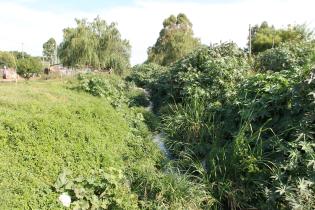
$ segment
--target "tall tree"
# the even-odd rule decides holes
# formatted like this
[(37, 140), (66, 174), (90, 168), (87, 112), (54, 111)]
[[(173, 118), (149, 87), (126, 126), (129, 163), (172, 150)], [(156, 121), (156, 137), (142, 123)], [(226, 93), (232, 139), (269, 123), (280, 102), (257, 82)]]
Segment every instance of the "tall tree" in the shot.
[(56, 42), (54, 38), (50, 38), (48, 41), (43, 44), (43, 56), (44, 56), (46, 60), (50, 62), (50, 64), (53, 64), (55, 62), (56, 52), (57, 47)]
[(147, 62), (151, 62), (166, 66), (172, 63), (186, 55), (192, 51), (201, 44), (200, 43), (199, 39), (193, 37), (192, 23), (189, 20), (185, 14), (179, 13), (176, 18), (174, 15), (172, 15), (163, 21), (163, 28), (160, 32), (159, 37), (153, 47), (148, 48), (148, 57)]
[(58, 52), (61, 61), (64, 65), (72, 67), (81, 67), (88, 66), (95, 69), (112, 68), (121, 74), (124, 69), (129, 67), (130, 50), (131, 48), (129, 42), (126, 40), (122, 39), (115, 23), (107, 24), (106, 21), (97, 17), (91, 22), (89, 22), (85, 19), (80, 20), (76, 19), (77, 26), (74, 28), (68, 28), (64, 29), (64, 41), (60, 44)]

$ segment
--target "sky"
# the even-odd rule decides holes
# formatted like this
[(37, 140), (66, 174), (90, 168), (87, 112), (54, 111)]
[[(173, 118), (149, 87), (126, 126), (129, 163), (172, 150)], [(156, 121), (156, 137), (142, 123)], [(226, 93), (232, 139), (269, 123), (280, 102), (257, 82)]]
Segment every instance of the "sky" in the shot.
[(199, 38), (203, 44), (206, 44), (230, 41), (236, 42), (240, 47), (246, 47), (249, 24), (254, 25), (265, 21), (277, 27), (285, 27), (289, 24), (306, 24), (310, 29), (315, 29), (315, 0), (194, 0), (111, 0), (22, 0), (0, 0), (0, 50), (23, 50), (31, 55), (38, 56), (42, 55), (42, 46), (45, 41), (52, 37), (56, 39), (57, 43), (62, 42), (63, 29), (67, 27), (75, 27), (75, 18), (85, 18), (92, 20), (98, 15), (109, 23), (116, 22), (123, 38), (129, 40), (132, 46), (131, 63), (133, 65), (144, 62), (147, 57), (147, 48), (151, 46), (155, 43), (161, 29), (163, 20), (173, 14), (185, 13), (193, 24), (193, 29), (195, 37)]

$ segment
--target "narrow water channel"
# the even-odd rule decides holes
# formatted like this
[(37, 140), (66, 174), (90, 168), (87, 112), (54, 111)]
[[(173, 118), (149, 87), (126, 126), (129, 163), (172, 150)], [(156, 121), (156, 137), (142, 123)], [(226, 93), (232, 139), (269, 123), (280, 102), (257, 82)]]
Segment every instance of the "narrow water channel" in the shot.
[[(153, 141), (159, 148), (168, 159), (171, 159), (171, 156), (169, 151), (166, 147), (164, 143), (165, 135), (161, 132), (160, 132), (153, 136)], [(150, 92), (145, 89), (141, 88), (138, 88), (143, 91), (147, 99), (148, 97), (149, 101), (149, 105), (146, 108), (148, 111), (153, 112), (153, 103), (150, 99)]]

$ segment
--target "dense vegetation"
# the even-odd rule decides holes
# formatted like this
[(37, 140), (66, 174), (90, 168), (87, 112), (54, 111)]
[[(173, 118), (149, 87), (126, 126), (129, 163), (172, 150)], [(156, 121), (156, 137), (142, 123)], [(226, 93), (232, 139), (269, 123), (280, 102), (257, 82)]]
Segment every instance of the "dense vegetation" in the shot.
[(314, 139), (315, 99), (314, 95), (315, 85), (314, 77), (315, 51), (314, 41), (281, 43), (277, 48), (267, 50), (254, 57), (254, 62), (247, 58), (246, 54), (233, 43), (225, 43), (208, 47), (202, 47), (165, 69), (149, 64), (145, 64), (135, 67), (131, 78), (139, 85), (151, 90), (152, 98), (159, 100), (155, 104), (155, 110), (161, 117), (162, 122), (160, 128), (168, 137), (167, 144), (180, 169), (198, 176), (218, 202), (216, 207), (220, 209), (244, 209), (248, 208), (267, 209), (315, 209), (314, 166)]
[[(130, 44), (122, 38), (115, 24), (108, 24), (98, 17), (91, 22), (76, 19), (77, 27), (64, 29), (64, 38), (58, 49), (58, 55), (63, 65), (77, 69), (104, 70), (114, 69), (116, 74), (94, 73), (78, 74), (75, 78), (47, 81), (29, 81), (16, 84), (1, 84), (0, 111), (0, 189), (2, 193), (0, 209), (62, 209), (69, 206), (73, 209), (252, 209), (308, 210), (315, 209), (315, 42), (310, 31), (304, 26), (297, 25), (283, 29), (276, 29), (265, 22), (254, 27), (251, 34), (253, 55), (248, 55), (248, 49), (241, 49), (234, 43), (222, 43), (209, 46), (202, 45), (199, 40), (193, 37), (192, 24), (184, 13), (166, 18), (156, 44), (148, 49), (147, 62), (135, 66), (129, 71)], [(27, 79), (42, 69), (42, 64), (38, 59), (20, 52), (0, 52), (0, 67), (6, 66), (16, 68), (19, 74)], [(43, 46), (44, 59), (54, 64), (57, 45), (52, 37)], [(165, 156), (152, 141), (157, 133), (162, 137), (171, 155)], [(152, 101), (154, 110), (149, 109)]]

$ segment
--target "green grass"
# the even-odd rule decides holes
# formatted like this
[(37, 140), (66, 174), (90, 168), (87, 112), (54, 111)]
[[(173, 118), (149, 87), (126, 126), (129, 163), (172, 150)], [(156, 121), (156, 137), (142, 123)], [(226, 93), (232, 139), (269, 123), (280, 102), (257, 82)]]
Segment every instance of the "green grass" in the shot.
[(122, 156), (128, 149), (124, 142), (129, 132), (127, 124), (120, 114), (115, 111), (106, 101), (81, 93), (77, 93), (65, 88), (63, 82), (35, 82), (12, 84), (1, 84), (0, 109), (0, 191), (2, 195), (0, 209), (22, 209), (30, 207), (35, 208), (57, 208), (56, 195), (51, 190), (51, 186), (62, 169), (67, 167), (75, 174), (83, 175), (96, 168), (110, 166), (121, 167), (123, 163)]
[[(65, 186), (59, 189), (55, 188), (58, 177), (65, 169), (72, 172), (67, 179), (75, 181), (74, 188), (67, 192), (74, 193), (76, 188), (80, 187), (84, 182), (76, 181), (78, 177), (84, 177), (85, 189), (95, 191), (101, 186), (111, 192), (106, 202), (114, 202), (108, 204), (110, 209), (124, 209), (128, 206), (145, 209), (163, 209), (167, 208), (186, 209), (199, 209), (203, 206), (210, 206), (213, 201), (210, 195), (204, 191), (202, 186), (192, 182), (185, 176), (174, 173), (164, 173), (164, 158), (158, 148), (152, 141), (152, 134), (145, 123), (148, 114), (153, 118), (155, 117), (143, 107), (136, 106), (132, 107), (127, 102), (123, 102), (118, 107), (113, 105), (113, 100), (102, 97), (96, 97), (82, 91), (78, 91), (72, 87), (77, 84), (76, 80), (67, 81), (56, 80), (52, 81), (34, 81), (15, 83), (0, 84), (1, 93), (0, 98), (0, 209), (64, 209), (58, 201), (61, 190), (66, 190)], [(108, 182), (120, 183), (115, 187), (103, 185), (102, 181), (88, 185), (89, 181), (100, 168), (104, 173), (96, 180), (102, 180), (101, 176), (105, 176)], [(111, 173), (112, 168), (123, 173), (123, 177), (113, 174), (107, 177), (106, 173)], [(80, 198), (72, 193), (72, 198), (79, 199), (80, 205), (92, 197)], [(127, 90), (125, 94), (127, 98), (129, 93), (131, 101), (136, 94)], [(119, 204), (122, 195), (123, 204)], [(133, 198), (131, 202), (127, 200)]]

